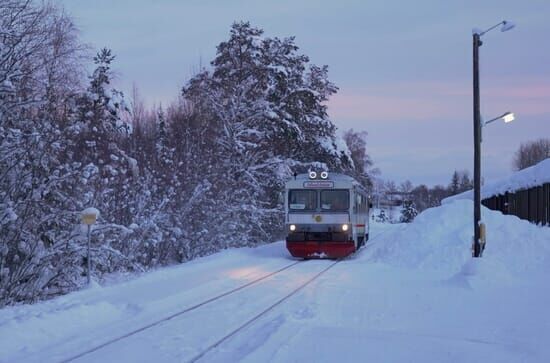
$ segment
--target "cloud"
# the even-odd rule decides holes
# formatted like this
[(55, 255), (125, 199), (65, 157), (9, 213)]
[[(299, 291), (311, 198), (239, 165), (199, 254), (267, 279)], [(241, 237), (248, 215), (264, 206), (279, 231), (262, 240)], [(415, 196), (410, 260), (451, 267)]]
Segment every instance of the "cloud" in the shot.
[[(373, 86), (366, 88), (351, 88), (343, 89), (330, 100), (328, 104), (330, 116), (336, 120), (350, 120), (396, 121), (400, 120), (423, 121), (433, 120), (438, 122), (465, 118), (470, 118), (472, 113), (472, 92), (471, 85), (466, 82), (451, 81), (447, 82), (411, 81)], [(493, 109), (498, 114), (508, 110), (527, 116), (550, 114), (550, 82), (536, 79), (521, 79), (507, 78), (487, 81), (490, 85), (481, 88), (482, 106), (492, 115)]]
[[(472, 169), (473, 146), (472, 125), (472, 91), (469, 82), (448, 82), (412, 81), (358, 88), (343, 89), (329, 101), (329, 114), (338, 127), (344, 129), (368, 130), (367, 150), (384, 177), (401, 181), (408, 178), (415, 183), (447, 183), (453, 170)], [(484, 133), (482, 162), (484, 178), (489, 180), (507, 175), (511, 172), (511, 162), (513, 154), (521, 142), (529, 141), (550, 133), (550, 81), (525, 77), (519, 78), (484, 79), (481, 96), (483, 116), (494, 117), (511, 110), (516, 113), (517, 120), (511, 124), (493, 125)]]

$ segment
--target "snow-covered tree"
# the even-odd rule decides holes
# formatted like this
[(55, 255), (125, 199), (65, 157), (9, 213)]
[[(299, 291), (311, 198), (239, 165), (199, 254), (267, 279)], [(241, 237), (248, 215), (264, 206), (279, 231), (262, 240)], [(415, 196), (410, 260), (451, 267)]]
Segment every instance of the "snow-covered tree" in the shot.
[(402, 207), (401, 213), (400, 222), (404, 223), (408, 223), (412, 222), (418, 213), (418, 212), (414, 203), (415, 202), (409, 201), (405, 201), (403, 204), (403, 209)]
[(256, 244), (278, 238), (282, 222), (279, 192), (291, 171), (302, 171), (312, 167), (353, 172), (355, 167), (352, 154), (344, 141), (335, 136), (335, 127), (327, 116), (326, 101), (337, 89), (328, 79), (328, 69), (310, 64), (308, 58), (299, 52), (293, 38), (269, 38), (248, 23), (234, 23), (228, 41), (220, 43), (210, 70), (202, 70), (183, 88), (183, 97), (165, 109), (147, 111), (135, 89), (131, 114), (126, 107), (122, 93), (112, 88), (114, 54), (108, 49), (101, 49), (93, 59), (95, 67), (87, 82), (82, 75), (84, 46), (79, 43), (75, 27), (62, 10), (52, 5), (23, 0), (4, 0), (0, 7), (0, 305), (47, 298), (76, 289), (85, 281), (86, 249), (79, 218), (81, 211), (91, 205), (102, 212), (92, 234), (92, 269), (96, 278), (114, 271), (139, 271), (167, 264), (181, 262), (228, 247)]
[(384, 223), (388, 222), (388, 217), (385, 212), (385, 210), (381, 209), (380, 210), (377, 216), (376, 215), (376, 220), (379, 222)]
[(73, 63), (79, 56), (80, 48), (74, 44), (75, 30), (70, 21), (63, 13), (50, 5), (16, 0), (0, 1), (0, 282), (0, 305), (22, 301), (32, 301), (41, 297), (54, 295), (74, 288), (77, 272), (69, 263), (75, 251), (66, 244), (72, 238), (75, 221), (72, 187), (77, 179), (77, 167), (64, 155), (71, 140), (65, 138), (66, 117), (70, 102), (60, 102), (55, 98), (66, 99), (75, 86), (67, 81), (78, 78), (79, 66)]
[(372, 190), (373, 182), (372, 177), (378, 173), (378, 170), (372, 169), (373, 163), (366, 151), (366, 142), (367, 132), (357, 132), (351, 129), (344, 133), (343, 138), (350, 152), (350, 156), (354, 166), (348, 172), (365, 186)]
[(113, 271), (117, 268), (117, 264), (124, 265), (132, 264), (120, 253), (127, 234), (132, 232), (125, 227), (133, 223), (132, 205), (135, 199), (134, 189), (138, 187), (139, 173), (137, 161), (124, 150), (123, 146), (131, 130), (127, 122), (129, 115), (122, 92), (110, 88), (112, 77), (111, 64), (115, 57), (109, 49), (103, 48), (93, 59), (96, 66), (89, 78), (88, 88), (75, 95), (75, 110), (71, 115), (67, 132), (68, 136), (72, 141), (68, 156), (80, 166), (79, 183), (73, 186), (75, 194), (79, 196), (77, 205), (80, 210), (93, 205), (103, 212), (96, 230), (93, 244), (96, 258), (92, 260), (95, 264), (94, 269), (100, 273)]
[(274, 227), (279, 229), (280, 211), (278, 207), (277, 191), (281, 189), (284, 181), (290, 174), (290, 167), (306, 169), (314, 163), (321, 162), (332, 169), (351, 163), (345, 147), (341, 148), (335, 135), (335, 127), (328, 117), (325, 102), (337, 89), (328, 79), (328, 68), (309, 64), (309, 58), (299, 53), (293, 37), (283, 39), (263, 37), (263, 31), (253, 27), (247, 22), (233, 23), (229, 40), (221, 43), (218, 47), (211, 71), (205, 70), (193, 78), (183, 89), (183, 96), (192, 103), (195, 112), (213, 124), (212, 130), (217, 143), (216, 151), (225, 188), (219, 189), (218, 200), (225, 204), (230, 218), (220, 215), (219, 227), (229, 235), (246, 236), (251, 242), (269, 238)]

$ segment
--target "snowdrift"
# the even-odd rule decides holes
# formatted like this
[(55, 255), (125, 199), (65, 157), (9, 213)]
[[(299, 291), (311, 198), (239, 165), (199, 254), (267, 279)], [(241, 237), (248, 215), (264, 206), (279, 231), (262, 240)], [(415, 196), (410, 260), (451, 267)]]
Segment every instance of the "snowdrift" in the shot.
[[(369, 260), (405, 268), (430, 270), (443, 276), (450, 277), (458, 273), (471, 273), (471, 243), (473, 232), (473, 202), (469, 200), (457, 200), (439, 207), (426, 210), (417, 216), (413, 223), (381, 236), (372, 245), (368, 253)], [(482, 207), (482, 221), (487, 225), (487, 245), (482, 259), (481, 268), (493, 271), (502, 277), (513, 276), (533, 271), (550, 272), (550, 228), (537, 226), (514, 216), (510, 216)]]
[[(545, 184), (550, 182), (550, 158), (548, 158), (535, 165), (516, 172), (508, 177), (499, 179), (488, 183), (481, 188), (481, 199), (489, 198), (496, 195), (502, 195), (508, 192), (513, 192)], [(468, 190), (468, 191), (443, 199), (442, 204), (452, 203), (454, 201), (462, 199), (466, 199), (473, 200), (473, 190)]]

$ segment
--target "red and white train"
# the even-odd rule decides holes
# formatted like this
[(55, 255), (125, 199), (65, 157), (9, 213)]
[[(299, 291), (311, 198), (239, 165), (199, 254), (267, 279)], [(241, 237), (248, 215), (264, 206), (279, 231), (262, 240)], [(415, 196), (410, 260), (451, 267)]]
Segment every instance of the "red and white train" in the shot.
[(285, 194), (285, 213), (287, 233), (286, 246), (292, 256), (303, 258), (341, 258), (352, 254), (365, 244), (369, 236), (369, 213), (370, 205), (367, 192), (363, 186), (352, 177), (342, 174), (311, 171), (307, 174), (299, 174), (286, 183)]

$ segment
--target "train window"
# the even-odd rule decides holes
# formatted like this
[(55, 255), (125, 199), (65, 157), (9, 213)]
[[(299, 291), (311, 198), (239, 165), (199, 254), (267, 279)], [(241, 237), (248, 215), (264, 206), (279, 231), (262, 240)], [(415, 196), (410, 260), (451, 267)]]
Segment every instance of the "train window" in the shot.
[(362, 195), (361, 198), (362, 212), (364, 213), (368, 212), (368, 198), (364, 195)]
[(310, 190), (297, 189), (289, 191), (289, 210), (315, 210), (317, 206), (317, 194), (315, 190)]
[(322, 210), (331, 211), (349, 210), (349, 190), (321, 190), (321, 206)]

